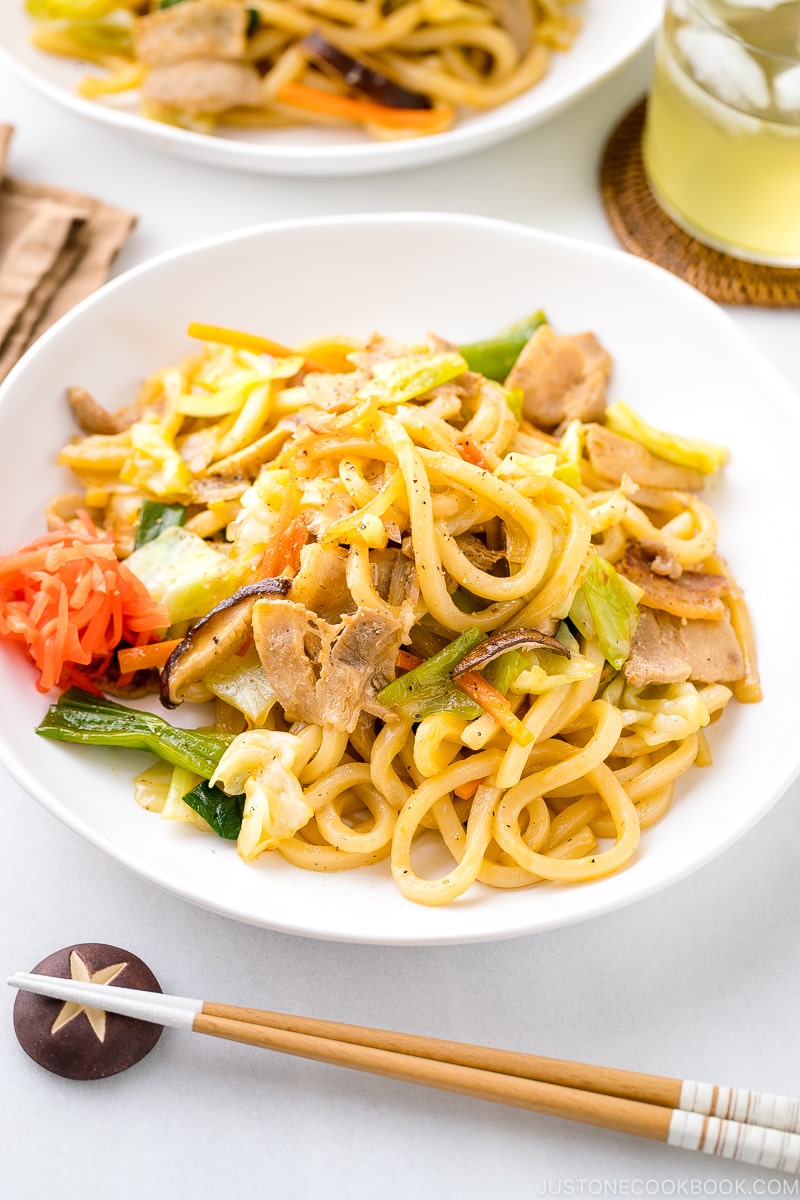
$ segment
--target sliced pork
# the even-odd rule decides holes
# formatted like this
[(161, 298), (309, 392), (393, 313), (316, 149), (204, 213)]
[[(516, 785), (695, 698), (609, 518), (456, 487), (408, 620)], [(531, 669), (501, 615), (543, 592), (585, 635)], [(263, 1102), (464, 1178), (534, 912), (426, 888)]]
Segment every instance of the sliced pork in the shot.
[(355, 729), (362, 711), (387, 717), (391, 715), (378, 704), (375, 698), (377, 691), (394, 677), (396, 659), (402, 633), (401, 623), (387, 614), (361, 608), (334, 626), (293, 601), (276, 600), (257, 603), (253, 615), (253, 631), (256, 647), (269, 682), (288, 717), (351, 732)]
[(644, 487), (691, 491), (702, 490), (705, 478), (701, 472), (672, 463), (655, 455), (639, 442), (622, 436), (598, 424), (590, 424), (586, 431), (586, 450), (591, 466), (600, 480), (615, 485), (620, 483), (625, 474), (637, 484)]
[(611, 371), (611, 358), (591, 332), (567, 337), (556, 333), (546, 324), (539, 327), (523, 349), (505, 382), (505, 387), (522, 389), (524, 416), (538, 428), (548, 431), (563, 429), (571, 420), (596, 421), (602, 419), (606, 406), (606, 387)]
[(395, 666), (402, 633), (401, 623), (383, 612), (359, 608), (355, 614), (344, 618), (327, 655), (323, 655), (317, 691), (321, 701), (323, 724), (352, 732), (362, 711), (383, 717), (392, 715), (375, 700), (376, 693), (395, 677)]
[(164, 107), (182, 110), (190, 114), (217, 114), (236, 107), (258, 107), (262, 99), (261, 81), (257, 70), (248, 64), (210, 59), (194, 59), (151, 68), (145, 79), (142, 90), (145, 99)]
[(685, 620), (657, 610), (643, 609), (633, 637), (631, 653), (623, 671), (630, 685), (638, 688), (650, 683), (667, 684), (691, 680), (698, 683), (729, 682), (742, 678), (745, 670), (741, 649), (728, 617), (717, 620)]
[(293, 602), (310, 610), (329, 621), (339, 621), (344, 614), (350, 613), (356, 608), (346, 581), (347, 550), (338, 546), (326, 545), (312, 541), (302, 549), (300, 556), (300, 568), (293, 581), (290, 595)]
[(142, 417), (141, 410), (133, 406), (116, 413), (111, 413), (102, 406), (83, 387), (70, 387), (67, 391), (68, 402), (79, 427), (84, 433), (90, 434), (113, 435), (124, 431)]
[(151, 68), (196, 59), (214, 59), (237, 60), (245, 56), (248, 15), (244, 6), (233, 5), (226, 0), (194, 0), (194, 2), (175, 4), (137, 19), (133, 25), (133, 41), (136, 59)]
[(725, 616), (726, 608), (722, 598), (729, 590), (729, 583), (724, 575), (689, 570), (683, 571), (676, 577), (670, 578), (668, 574), (656, 573), (651, 563), (659, 561), (657, 555), (651, 560), (642, 544), (633, 543), (627, 547), (622, 563), (617, 566), (627, 578), (643, 590), (641, 604), (667, 612), (680, 617), (717, 620)]

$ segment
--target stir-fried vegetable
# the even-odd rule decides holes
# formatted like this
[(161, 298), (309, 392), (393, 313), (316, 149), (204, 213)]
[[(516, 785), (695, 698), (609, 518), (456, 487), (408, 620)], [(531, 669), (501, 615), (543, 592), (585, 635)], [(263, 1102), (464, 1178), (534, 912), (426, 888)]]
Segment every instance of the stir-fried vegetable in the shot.
[(152, 643), (144, 646), (124, 648), (118, 651), (117, 658), (121, 674), (126, 675), (140, 670), (151, 669), (159, 669), (164, 666), (174, 650), (181, 644), (182, 639), (171, 639), (162, 642)]
[(630, 654), (631, 641), (639, 618), (639, 611), (633, 594), (640, 591), (618, 574), (612, 565), (599, 556), (595, 556), (587, 568), (582, 585), (576, 593), (569, 615), (570, 619), (584, 636), (598, 644), (605, 658), (618, 671)]
[(502, 383), (507, 377), (524, 347), (537, 328), (546, 322), (546, 316), (540, 311), (523, 321), (515, 325), (496, 338), (464, 345), (459, 347), (471, 370)]
[(467, 671), (457, 677), (457, 685), (504, 728), (514, 741), (521, 745), (530, 745), (533, 741), (533, 735), (518, 718), (502, 693), (495, 688), (478, 671)]
[(312, 56), (325, 64), (345, 80), (348, 86), (361, 92), (371, 100), (388, 107), (402, 109), (431, 109), (430, 97), (401, 86), (330, 43), (317, 32), (310, 32), (300, 43), (303, 49)]
[(186, 514), (186, 507), (179, 505), (169, 505), (145, 498), (143, 505), (134, 545), (135, 549), (155, 539), (169, 527), (184, 525)]
[(134, 551), (126, 561), (127, 569), (138, 577), (151, 593), (166, 609), (169, 615), (168, 625), (201, 617), (234, 591), (239, 580), (240, 567), (219, 550), (213, 548), (198, 535), (175, 525)]
[(373, 377), (358, 393), (359, 398), (367, 398), (390, 404), (405, 404), (454, 379), (466, 371), (467, 363), (461, 354), (450, 352), (433, 355), (429, 354), (396, 358), (375, 364), (372, 370)]
[(130, 708), (74, 687), (64, 693), (56, 704), (52, 705), (36, 730), (40, 736), (71, 743), (120, 747), (149, 752), (166, 761), (207, 779), (212, 776), (231, 739), (229, 735), (176, 728), (157, 715), (142, 710)]
[(473, 628), (466, 631), (436, 654), (399, 677), (382, 689), (377, 696), (378, 702), (418, 721), (428, 715), (441, 711), (453, 712), (467, 719), (473, 719), (481, 714), (481, 707), (469, 699), (454, 683), (451, 674), (453, 668), (484, 636), (479, 629)]
[(695, 438), (690, 438), (661, 431), (649, 425), (625, 403), (619, 400), (608, 406), (606, 413), (606, 425), (614, 432), (639, 442), (653, 453), (671, 462), (709, 474), (718, 472), (728, 459), (728, 451), (726, 447)]
[[(262, 336), (214, 325), (192, 322), (187, 329), (188, 336), (201, 340), (231, 347), (235, 349), (248, 351), (255, 354), (266, 354), (281, 358), (291, 357), (297, 353), (284, 345)], [(324, 370), (322, 366), (306, 358), (305, 363), (305, 370)]]
[(217, 786), (212, 786), (206, 782), (201, 782), (182, 796), (183, 802), (199, 814), (218, 835), (227, 840), (236, 840), (240, 833), (245, 800), (244, 793), (229, 795)]
[(367, 125), (376, 125), (417, 131), (421, 133), (431, 132), (450, 123), (454, 115), (453, 110), (446, 106), (428, 109), (395, 108), (369, 100), (358, 99), (329, 92), (297, 82), (288, 82), (277, 90), (276, 99), (282, 103), (305, 111), (316, 112)]

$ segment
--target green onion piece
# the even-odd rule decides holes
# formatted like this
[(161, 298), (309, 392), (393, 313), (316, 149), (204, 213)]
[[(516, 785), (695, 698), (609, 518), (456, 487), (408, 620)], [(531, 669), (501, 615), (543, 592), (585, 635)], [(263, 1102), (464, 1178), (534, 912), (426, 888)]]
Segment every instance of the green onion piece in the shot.
[(380, 703), (401, 713), (416, 722), (426, 716), (443, 711), (452, 712), (466, 719), (473, 719), (483, 714), (483, 709), (468, 698), (464, 692), (452, 681), (451, 672), (461, 659), (484, 639), (483, 632), (474, 627), (465, 632), (435, 655), (396, 679), (381, 690), (376, 697)]
[(537, 328), (546, 322), (545, 314), (540, 311), (511, 328), (496, 338), (460, 346), (460, 352), (472, 370), (488, 378), (502, 383), (510, 373), (521, 351)]
[(244, 794), (228, 795), (218, 787), (210, 785), (206, 782), (201, 782), (183, 796), (183, 801), (201, 816), (220, 837), (229, 840), (236, 840), (240, 834), (245, 800)]
[(144, 500), (134, 545), (135, 550), (158, 537), (163, 531), (170, 527), (183, 525), (186, 517), (186, 510), (184, 506), (178, 505), (170, 505), (148, 499)]
[(261, 17), (260, 13), (257, 9), (247, 8), (246, 11), (248, 20), (246, 30), (246, 36), (251, 37), (257, 31), (261, 24)]
[(222, 755), (232, 739), (231, 735), (207, 733), (174, 727), (159, 716), (137, 709), (131, 709), (78, 688), (69, 688), (48, 712), (36, 730), (39, 735), (61, 741), (89, 745), (105, 745), (145, 751), (207, 779), (211, 777)]

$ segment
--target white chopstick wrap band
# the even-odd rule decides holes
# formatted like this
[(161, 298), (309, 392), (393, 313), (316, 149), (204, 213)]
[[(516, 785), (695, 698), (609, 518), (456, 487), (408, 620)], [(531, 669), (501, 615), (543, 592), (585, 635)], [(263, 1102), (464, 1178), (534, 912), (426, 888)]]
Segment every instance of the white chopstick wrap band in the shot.
[(680, 1094), (679, 1107), (688, 1111), (775, 1129), (793, 1133), (800, 1133), (800, 1100), (790, 1097), (696, 1082), (687, 1080), (683, 1082)]
[(202, 1000), (102, 984), (96, 984), (41, 975), (19, 973), (7, 979), (10, 986), (53, 998), (73, 1002), (86, 1007), (96, 1007), (107, 1011), (161, 1025), (192, 1031), (195, 1018), (202, 1008)]
[(703, 1152), (759, 1166), (777, 1169), (796, 1174), (800, 1173), (800, 1135), (723, 1119), (675, 1109), (670, 1120), (667, 1143), (675, 1147)]

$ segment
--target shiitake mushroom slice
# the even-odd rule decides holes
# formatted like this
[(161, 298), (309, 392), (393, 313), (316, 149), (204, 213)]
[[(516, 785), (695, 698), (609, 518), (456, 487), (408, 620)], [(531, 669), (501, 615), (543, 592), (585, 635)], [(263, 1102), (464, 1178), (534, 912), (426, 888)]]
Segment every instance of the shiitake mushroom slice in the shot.
[(209, 698), (205, 688), (197, 684), (209, 671), (231, 657), (243, 644), (251, 629), (253, 608), (258, 600), (271, 596), (285, 597), (291, 588), (291, 580), (283, 578), (267, 578), (245, 586), (223, 601), (196, 623), (170, 656), (161, 672), (160, 683), (160, 699), (165, 708), (176, 708), (185, 700), (203, 701)]

